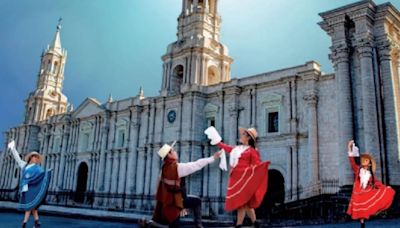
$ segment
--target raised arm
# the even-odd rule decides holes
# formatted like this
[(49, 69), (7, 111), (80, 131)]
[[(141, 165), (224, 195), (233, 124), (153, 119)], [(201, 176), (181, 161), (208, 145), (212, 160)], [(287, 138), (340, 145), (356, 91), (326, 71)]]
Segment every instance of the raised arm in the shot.
[(217, 145), (220, 149), (224, 149), (227, 153), (230, 153), (233, 149), (233, 147), (229, 145), (225, 144), (221, 142), (220, 141)]
[(349, 156), (349, 158), (350, 164), (352, 168), (354, 173), (356, 174), (359, 170), (359, 166), (355, 163), (354, 157)]
[(25, 167), (26, 163), (26, 162), (22, 160), (18, 152), (15, 147), (15, 143), (16, 142), (12, 141), (8, 144), (8, 147), (12, 154), (19, 167), (21, 168)]
[(354, 157), (359, 157), (359, 151), (357, 147), (355, 145), (354, 147), (354, 142), (352, 139), (348, 144), (348, 155), (349, 161), (354, 173), (357, 174), (359, 170), (359, 166), (356, 163), (354, 159)]

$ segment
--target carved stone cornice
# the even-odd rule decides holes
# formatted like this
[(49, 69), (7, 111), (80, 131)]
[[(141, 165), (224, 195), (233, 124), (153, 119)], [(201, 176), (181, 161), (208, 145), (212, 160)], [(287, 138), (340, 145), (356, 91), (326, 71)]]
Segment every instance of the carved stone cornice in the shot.
[(245, 108), (238, 106), (240, 105), (232, 105), (228, 108), (230, 116), (237, 116), (239, 112), (240, 111), (244, 109)]
[(382, 61), (388, 61), (392, 60), (392, 51), (397, 48), (394, 42), (388, 39), (385, 40), (377, 42), (377, 46), (379, 58)]
[(360, 58), (367, 57), (372, 57), (373, 53), (373, 47), (374, 47), (372, 39), (368, 38), (360, 38), (362, 39), (358, 39), (356, 45), (355, 45), (358, 52)]
[(233, 87), (228, 87), (224, 89), (226, 95), (238, 95), (240, 94), (242, 90), (241, 87), (237, 86), (231, 86)]
[(332, 52), (329, 56), (330, 59), (334, 65), (344, 62), (349, 62), (349, 56), (350, 50), (347, 45), (346, 45), (340, 44), (342, 45), (337, 45), (333, 46), (330, 48)]
[(304, 100), (307, 101), (308, 104), (312, 105), (316, 105), (318, 102), (318, 96), (313, 92), (309, 94), (308, 94), (303, 97)]

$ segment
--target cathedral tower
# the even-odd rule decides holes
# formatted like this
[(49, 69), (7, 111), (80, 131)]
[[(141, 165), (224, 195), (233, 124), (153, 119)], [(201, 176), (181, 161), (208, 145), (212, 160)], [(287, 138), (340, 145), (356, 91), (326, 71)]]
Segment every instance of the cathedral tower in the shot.
[(26, 102), (26, 108), (25, 123), (29, 124), (45, 120), (50, 116), (66, 112), (67, 106), (67, 97), (62, 92), (64, 76), (64, 70), (67, 54), (66, 50), (62, 49), (60, 37), (61, 25), (58, 24), (54, 39), (52, 42), (41, 55), (41, 63), (39, 72), (35, 91), (31, 92)]
[(161, 91), (162, 95), (174, 95), (191, 88), (196, 85), (201, 86), (213, 85), (230, 80), (230, 66), (234, 59), (229, 57), (227, 48), (219, 42), (220, 38), (220, 29), (221, 19), (218, 13), (218, 0), (183, 0), (182, 11), (178, 19), (178, 26), (177, 41), (169, 45), (166, 54), (162, 57), (163, 63), (163, 78)]
[[(340, 153), (345, 150), (348, 139), (354, 139), (359, 146), (361, 151), (367, 151), (373, 154), (379, 166), (377, 170), (377, 177), (388, 184), (399, 183), (400, 179), (400, 170), (398, 166), (400, 146), (400, 88), (399, 83), (400, 21), (400, 13), (389, 3), (377, 5), (372, 0), (364, 0), (341, 8), (320, 14), (323, 19), (320, 25), (332, 39), (331, 53), (330, 57), (334, 65), (336, 78), (339, 121), (338, 124)], [(342, 169), (339, 174), (341, 184), (352, 184), (353, 174), (350, 169)], [(343, 163), (347, 162), (346, 154), (340, 154)]]

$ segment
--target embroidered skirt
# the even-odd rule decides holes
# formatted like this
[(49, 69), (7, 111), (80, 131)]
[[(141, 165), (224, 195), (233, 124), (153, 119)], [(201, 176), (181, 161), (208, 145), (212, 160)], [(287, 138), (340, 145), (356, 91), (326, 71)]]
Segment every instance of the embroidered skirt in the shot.
[(264, 162), (259, 165), (255, 166), (251, 166), (246, 168), (233, 168), (230, 175), (229, 179), (227, 192), (226, 196), (225, 209), (227, 211), (232, 211), (242, 207), (246, 205), (251, 208), (258, 208), (262, 202), (265, 194), (267, 190), (268, 180), (268, 167), (271, 162)]
[(43, 177), (33, 183), (28, 184), (28, 191), (26, 192), (21, 192), (20, 196), (20, 200), (19, 209), (26, 211), (27, 211), (38, 208), (44, 201), (47, 194), (47, 192), (51, 178), (52, 174), (52, 170), (46, 171), (45, 171)]

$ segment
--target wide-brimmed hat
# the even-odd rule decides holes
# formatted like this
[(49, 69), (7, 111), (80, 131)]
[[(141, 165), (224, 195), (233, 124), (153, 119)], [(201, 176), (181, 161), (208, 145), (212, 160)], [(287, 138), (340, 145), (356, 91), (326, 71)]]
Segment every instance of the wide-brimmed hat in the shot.
[(257, 132), (255, 128), (248, 128), (248, 129), (240, 127), (239, 130), (239, 131), (242, 135), (243, 132), (245, 132), (252, 137), (252, 138), (255, 142), (258, 135)]
[(174, 141), (171, 145), (165, 144), (162, 146), (158, 152), (158, 154), (161, 158), (163, 160), (173, 148), (176, 143), (176, 141)]
[(361, 154), (360, 157), (360, 163), (362, 159), (365, 158), (370, 160), (371, 162), (371, 166), (373, 167), (371, 167), (374, 174), (376, 171), (376, 162), (374, 158), (373, 158), (371, 154), (367, 153), (363, 153), (365, 154)]
[(43, 160), (43, 159), (42, 155), (35, 151), (28, 153), (25, 157), (25, 161), (29, 163), (30, 160), (32, 156), (37, 156), (39, 158), (39, 162), (40, 164)]

